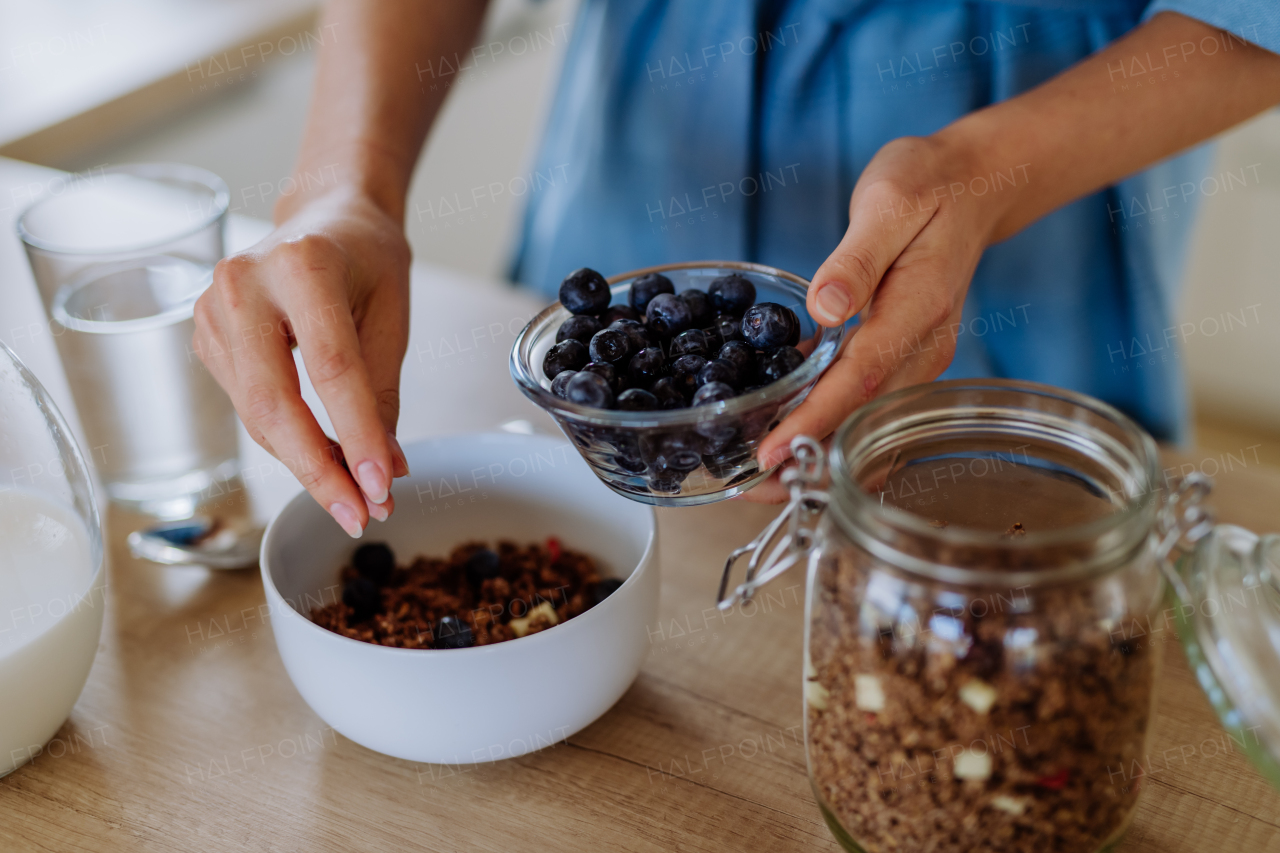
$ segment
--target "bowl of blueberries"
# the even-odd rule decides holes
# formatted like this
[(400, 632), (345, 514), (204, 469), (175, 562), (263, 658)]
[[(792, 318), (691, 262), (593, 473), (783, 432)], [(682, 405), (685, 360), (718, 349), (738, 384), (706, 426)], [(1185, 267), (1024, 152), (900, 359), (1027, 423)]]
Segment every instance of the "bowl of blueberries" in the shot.
[(846, 330), (818, 326), (804, 309), (808, 282), (799, 276), (762, 265), (739, 262), (699, 262), (656, 266), (607, 279), (586, 267), (570, 273), (560, 285), (560, 301), (536, 315), (517, 337), (510, 362), (513, 378), (527, 397), (552, 415), (594, 471), (613, 490), (633, 500), (656, 505), (683, 506), (714, 502), (742, 493), (772, 473), (759, 467), (755, 454), (761, 438), (797, 406), (835, 358)]

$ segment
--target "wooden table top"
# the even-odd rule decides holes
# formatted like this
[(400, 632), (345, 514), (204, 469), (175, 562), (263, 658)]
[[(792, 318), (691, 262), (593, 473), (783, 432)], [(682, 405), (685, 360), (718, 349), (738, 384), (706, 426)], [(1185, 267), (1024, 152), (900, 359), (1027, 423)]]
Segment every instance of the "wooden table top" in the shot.
[[(338, 736), (306, 706), (288, 679), (257, 607), (265, 601), (257, 571), (217, 572), (143, 564), (129, 557), (121, 536), (134, 520), (112, 511), (109, 606), (97, 662), (72, 717), (40, 757), (0, 782), (0, 849), (13, 850), (171, 851), (467, 850), (653, 851), (838, 850), (811, 797), (805, 771), (799, 677), (802, 653), (803, 588), (799, 573), (780, 578), (758, 604), (720, 618), (711, 608), (715, 579), (725, 552), (764, 525), (777, 510), (736, 501), (692, 509), (659, 510), (663, 593), (650, 656), (632, 689), (601, 719), (557, 746), (517, 759), (479, 766), (424, 765), (382, 756)], [(1169, 642), (1148, 769), (1150, 783), (1121, 851), (1280, 850), (1280, 798), (1229, 744), (1175, 642)], [(1271, 525), (1280, 506), (1280, 470), (1248, 469), (1223, 475), (1214, 501), (1222, 519), (1259, 528)]]
[[(757, 603), (720, 618), (711, 605), (725, 553), (754, 535), (778, 510), (735, 501), (698, 508), (658, 511), (664, 589), (649, 657), (633, 687), (606, 715), (562, 744), (518, 759), (470, 767), (421, 765), (376, 754), (339, 736), (308, 708), (289, 681), (259, 607), (264, 599), (258, 571), (222, 572), (147, 564), (131, 559), (123, 539), (141, 520), (112, 509), (106, 515), (109, 555), (107, 613), (96, 663), (70, 719), (36, 760), (0, 781), (0, 851), (524, 851), (639, 851), (838, 850), (812, 799), (806, 776), (800, 688), (804, 581), (798, 572), (779, 579)], [(1121, 850), (1127, 853), (1213, 850), (1280, 851), (1280, 796), (1232, 749), (1175, 641), (1169, 643), (1147, 770), (1150, 783)], [(491, 427), (511, 416), (537, 417), (506, 377), (506, 351), (538, 300), (491, 283), (465, 281), (417, 267), (414, 282), (413, 337), (403, 376), (405, 440), (435, 433)], [(1220, 519), (1262, 531), (1280, 528), (1280, 472), (1249, 461), (1219, 474), (1214, 500)], [(248, 444), (242, 456), (249, 485), (220, 508), (269, 515), (298, 487), (258, 449)], [(13, 285), (0, 293), (0, 313), (17, 329), (34, 317), (30, 277), (11, 244), (12, 227), (0, 230), (0, 274)], [(63, 396), (47, 339), (36, 336), (12, 342), (32, 356)], [(1192, 464), (1210, 473), (1229, 464), (1226, 458), (1192, 453), (1168, 456), (1169, 465)], [(31, 175), (0, 160), (0, 190), (8, 174)]]

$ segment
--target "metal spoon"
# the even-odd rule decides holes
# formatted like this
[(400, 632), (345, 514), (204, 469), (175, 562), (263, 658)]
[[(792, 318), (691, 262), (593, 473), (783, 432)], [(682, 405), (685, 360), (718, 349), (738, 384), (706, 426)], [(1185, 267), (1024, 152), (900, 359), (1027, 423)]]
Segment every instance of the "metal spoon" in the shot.
[(201, 515), (179, 521), (166, 523), (130, 533), (127, 539), (132, 554), (136, 557), (167, 565), (188, 564), (202, 565), (214, 569), (237, 569), (247, 567), (257, 563), (261, 541), (265, 528), (244, 522), (243, 526)]

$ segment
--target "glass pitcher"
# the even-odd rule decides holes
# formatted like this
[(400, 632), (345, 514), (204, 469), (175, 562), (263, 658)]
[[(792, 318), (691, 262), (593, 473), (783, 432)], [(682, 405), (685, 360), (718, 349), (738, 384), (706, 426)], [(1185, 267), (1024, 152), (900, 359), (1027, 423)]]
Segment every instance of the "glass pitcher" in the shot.
[(62, 416), (37, 379), (7, 347), (0, 343), (0, 777), (35, 758), (67, 719), (87, 679), (97, 649), (105, 607), (105, 577), (102, 535), (98, 512), (85, 462)]

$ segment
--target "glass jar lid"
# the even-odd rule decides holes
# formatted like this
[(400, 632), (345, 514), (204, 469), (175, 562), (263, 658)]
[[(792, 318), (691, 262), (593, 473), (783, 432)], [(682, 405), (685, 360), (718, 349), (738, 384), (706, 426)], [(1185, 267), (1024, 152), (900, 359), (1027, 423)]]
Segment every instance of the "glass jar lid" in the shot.
[(1233, 742), (1271, 783), (1280, 788), (1280, 535), (1260, 536), (1234, 525), (1216, 525), (1174, 564), (1184, 585), (1177, 592), (1176, 615), (1179, 636), (1185, 648), (1189, 664)]

